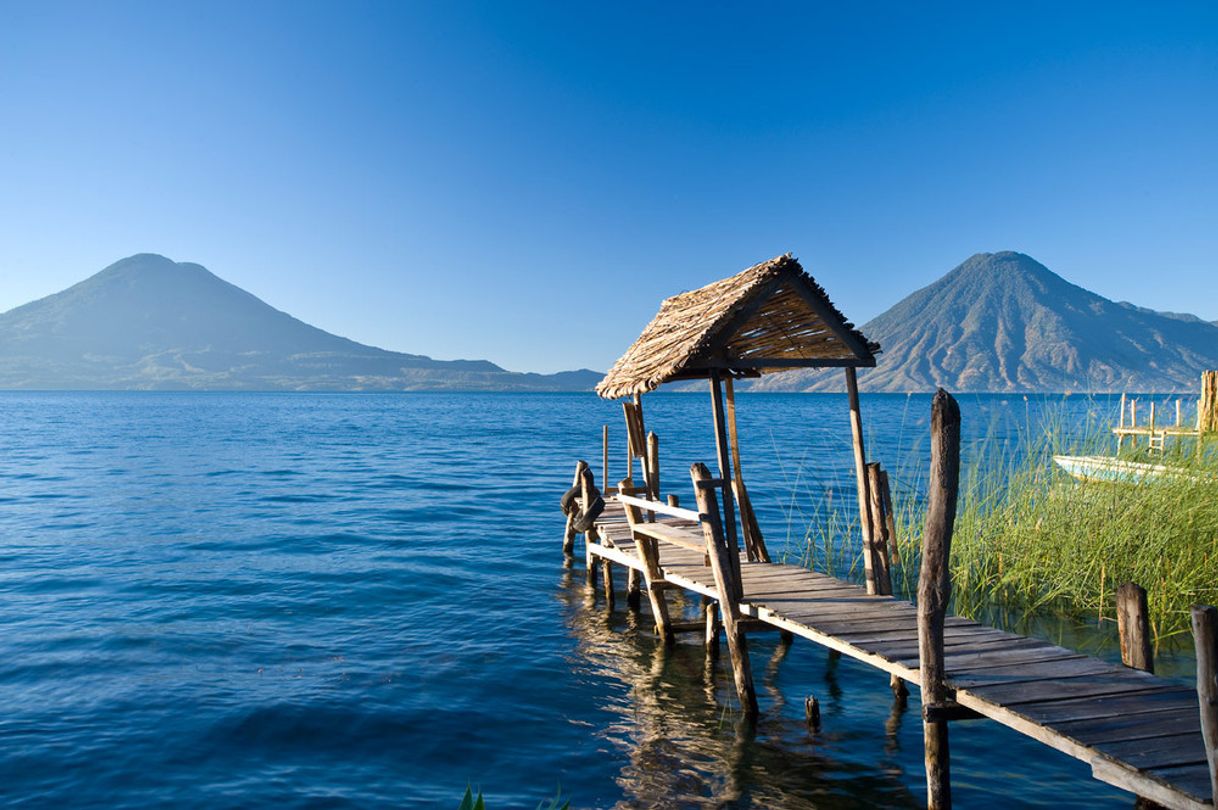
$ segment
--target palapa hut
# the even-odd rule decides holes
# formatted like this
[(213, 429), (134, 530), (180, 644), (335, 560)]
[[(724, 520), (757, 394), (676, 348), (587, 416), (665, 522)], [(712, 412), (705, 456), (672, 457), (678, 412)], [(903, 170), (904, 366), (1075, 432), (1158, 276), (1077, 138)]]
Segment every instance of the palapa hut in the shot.
[[(625, 403), (631, 456), (643, 459), (640, 396), (669, 381), (708, 378), (710, 384), (720, 479), (727, 480), (732, 470), (734, 496), (740, 505), (745, 544), (750, 559), (769, 559), (755, 520), (740, 471), (732, 380), (798, 368), (844, 367), (855, 453), (861, 522), (865, 546), (871, 539), (868, 484), (855, 368), (875, 366), (880, 346), (860, 333), (831, 302), (825, 292), (790, 253), (753, 266), (733, 276), (664, 300), (656, 316), (597, 386), (598, 395), (610, 399), (632, 396), (635, 402)], [(734, 536), (734, 515), (730, 498), (725, 497), (725, 528)], [(725, 420), (724, 387), (728, 396)]]

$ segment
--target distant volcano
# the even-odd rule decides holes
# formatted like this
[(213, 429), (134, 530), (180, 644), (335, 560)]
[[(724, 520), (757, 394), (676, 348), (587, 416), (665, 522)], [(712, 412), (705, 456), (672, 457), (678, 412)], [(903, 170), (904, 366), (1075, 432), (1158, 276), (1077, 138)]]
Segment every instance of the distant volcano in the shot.
[[(862, 327), (863, 334), (883, 345), (877, 368), (860, 372), (860, 388), (869, 391), (929, 391), (940, 385), (952, 391), (1030, 392), (1189, 391), (1197, 387), (1200, 370), (1218, 368), (1218, 326), (1190, 315), (1158, 312), (1110, 300), (1066, 281), (1027, 255), (1009, 252), (976, 254), (932, 284), (913, 293)], [(817, 371), (795, 371), (761, 378), (751, 390), (841, 390), (840, 376)]]
[(0, 388), (51, 389), (290, 390), (590, 390), (602, 375), (586, 370), (547, 375), (511, 373), (486, 360), (444, 361), (367, 346), (308, 325), (192, 263), (176, 263), (158, 254), (139, 254), (117, 262), (69, 289), (0, 314)]

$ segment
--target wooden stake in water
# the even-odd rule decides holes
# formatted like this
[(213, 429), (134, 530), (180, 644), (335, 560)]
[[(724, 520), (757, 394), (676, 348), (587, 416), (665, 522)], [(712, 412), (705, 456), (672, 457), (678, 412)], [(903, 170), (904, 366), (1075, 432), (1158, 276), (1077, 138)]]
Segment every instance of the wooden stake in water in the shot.
[(1211, 797), (1218, 797), (1218, 608), (1210, 606), (1193, 606), (1191, 615), (1197, 662), (1197, 688), (1200, 716), (1200, 722), (1211, 779)]
[(1122, 660), (1126, 666), (1152, 673), (1154, 669), (1147, 604), (1147, 595), (1145, 590), (1133, 582), (1126, 582), (1117, 589), (1117, 609), (1118, 627)]
[(927, 782), (927, 807), (931, 810), (949, 810), (951, 806), (950, 759), (947, 720), (940, 718), (931, 720), (926, 708), (942, 706), (948, 699), (944, 662), (944, 624), (951, 595), (950, 552), (957, 502), (959, 471), (960, 415), (957, 403), (945, 390), (939, 389), (933, 400), (931, 430), (931, 465), (918, 592), (918, 629), (921, 691), (923, 707), (924, 759)]

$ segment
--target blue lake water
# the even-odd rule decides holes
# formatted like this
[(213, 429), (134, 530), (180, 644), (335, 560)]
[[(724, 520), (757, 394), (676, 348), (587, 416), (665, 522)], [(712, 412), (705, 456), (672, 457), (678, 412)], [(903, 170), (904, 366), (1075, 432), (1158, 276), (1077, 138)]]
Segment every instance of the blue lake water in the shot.
[[(763, 713), (754, 737), (738, 735), (726, 662), (707, 672), (701, 646), (687, 639), (667, 654), (621, 601), (612, 614), (584, 586), (582, 565), (563, 567), (559, 500), (581, 455), (600, 476), (600, 425), (611, 425), (611, 478), (626, 466), (620, 407), (589, 395), (2, 393), (0, 432), (0, 795), (7, 804), (43, 807), (248, 806), (456, 807), (467, 783), (484, 789), (489, 807), (534, 807), (560, 787), (575, 807), (916, 807), (924, 800), (918, 701), (894, 714), (886, 677), (799, 640), (780, 661), (775, 640), (759, 634), (751, 646)], [(853, 475), (844, 397), (825, 395), (740, 396), (744, 471), (772, 552), (798, 554), (807, 522), (850, 503)], [(1130, 806), (1129, 796), (1090, 780), (1088, 767), (985, 720), (952, 725), (953, 777), (957, 806)], [(660, 435), (663, 489), (689, 497), (688, 463), (714, 460), (708, 396), (663, 393), (646, 399), (646, 425)], [(965, 436), (1012, 441), (1050, 405), (1081, 422), (1115, 415), (1111, 400), (961, 397)], [(876, 395), (862, 398), (870, 455), (892, 466), (925, 453), (929, 397)], [(803, 724), (803, 699), (819, 696), (825, 721), (815, 736)], [(1111, 657), (1102, 634), (1087, 642)]]

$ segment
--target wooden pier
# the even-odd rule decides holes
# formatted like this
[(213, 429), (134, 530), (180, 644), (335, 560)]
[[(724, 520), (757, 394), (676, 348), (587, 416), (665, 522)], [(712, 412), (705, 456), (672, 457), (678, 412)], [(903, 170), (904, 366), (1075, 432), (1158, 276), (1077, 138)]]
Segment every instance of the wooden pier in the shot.
[[(1199, 665), (1196, 690), (1152, 675), (1144, 592), (1130, 583), (1119, 592), (1124, 667), (948, 614), (951, 590), (949, 561), (959, 473), (959, 410), (949, 394), (939, 391), (932, 410), (931, 463), (916, 604), (891, 597), (890, 565), (896, 562), (886, 474), (866, 458), (855, 368), (873, 366), (879, 348), (854, 329), (789, 254), (755, 266), (727, 279), (670, 299), (596, 390), (607, 398), (625, 397), (628, 473), (615, 487), (604, 486), (608, 471), (608, 433), (602, 434), (602, 492), (586, 462), (577, 463), (574, 485), (563, 501), (568, 515), (562, 550), (571, 556), (576, 535), (583, 532), (588, 585), (602, 581), (608, 606), (615, 605), (614, 564), (627, 570), (626, 602), (638, 610), (646, 600), (660, 640), (672, 645), (678, 632), (699, 632), (713, 660), (723, 635), (743, 719), (753, 721), (759, 712), (748, 651), (748, 633), (762, 628), (804, 638), (889, 674), (894, 692), (902, 698), (909, 683), (921, 690), (928, 809), (951, 807), (949, 725), (952, 720), (988, 718), (1089, 764), (1095, 778), (1131, 792), (1145, 802), (1170, 808), (1212, 808), (1218, 780), (1218, 609), (1197, 607), (1193, 619)], [(732, 379), (799, 367), (844, 367), (858, 491), (865, 585), (849, 583), (805, 568), (771, 562), (741, 474)], [(697, 508), (682, 508), (676, 495), (662, 496), (658, 437), (644, 430), (641, 394), (669, 380), (709, 379), (718, 476), (697, 462), (690, 473)], [(676, 589), (702, 597), (703, 616), (700, 622), (676, 621), (669, 614), (667, 593)], [(817, 707), (808, 705), (810, 723)]]

